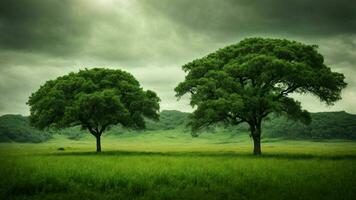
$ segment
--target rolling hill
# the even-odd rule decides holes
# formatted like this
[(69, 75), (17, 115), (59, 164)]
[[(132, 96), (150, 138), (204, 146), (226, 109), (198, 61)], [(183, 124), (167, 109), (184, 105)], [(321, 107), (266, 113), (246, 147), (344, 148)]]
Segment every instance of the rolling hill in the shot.
[[(318, 113), (312, 113), (312, 123), (309, 125), (305, 125), (299, 122), (292, 121), (284, 117), (272, 117), (264, 122), (263, 127), (263, 138), (270, 138), (303, 139), (356, 139), (356, 115), (351, 114), (344, 112), (322, 112)], [(4, 115), (0, 117), (0, 142), (41, 142), (50, 139), (53, 134), (61, 134), (66, 136), (70, 139), (79, 140), (88, 132), (82, 130), (78, 127), (70, 128), (58, 131), (41, 131), (34, 128), (29, 125), (28, 118), (20, 115)], [(172, 110), (165, 110), (161, 112), (159, 121), (146, 120), (146, 130), (150, 132), (154, 131), (175, 130), (186, 133), (189, 132), (189, 127), (186, 126), (189, 121), (189, 113)], [(230, 126), (217, 125), (206, 129), (202, 132), (225, 133), (233, 133), (248, 132), (248, 127), (245, 123), (240, 125), (232, 127)], [(105, 135), (115, 135), (130, 132), (138, 132), (133, 130), (127, 130), (119, 125), (113, 127), (106, 132)]]
[(32, 142), (36, 143), (37, 142), (41, 142), (51, 138), (51, 134), (48, 132), (38, 130), (30, 126), (28, 118), (20, 115), (11, 115), (10, 114), (6, 115), (0, 116), (0, 142)]

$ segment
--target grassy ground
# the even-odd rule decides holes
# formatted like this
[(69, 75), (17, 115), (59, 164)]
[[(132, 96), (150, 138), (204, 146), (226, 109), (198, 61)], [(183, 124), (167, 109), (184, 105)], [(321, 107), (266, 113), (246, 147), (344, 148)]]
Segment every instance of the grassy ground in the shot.
[[(310, 141), (264, 140), (262, 145), (264, 156), (256, 157), (251, 155), (252, 145), (247, 135), (209, 134), (202, 135), (198, 138), (193, 138), (188, 134), (177, 131), (161, 132), (134, 134), (125, 134), (118, 136), (107, 136), (102, 139), (103, 152), (99, 154), (94, 153), (95, 147), (95, 139), (89, 136), (77, 141), (69, 140), (62, 136), (56, 136), (53, 140), (39, 144), (0, 144), (0, 199), (353, 199), (356, 195), (356, 143), (348, 141)], [(58, 151), (61, 146), (65, 151)]]

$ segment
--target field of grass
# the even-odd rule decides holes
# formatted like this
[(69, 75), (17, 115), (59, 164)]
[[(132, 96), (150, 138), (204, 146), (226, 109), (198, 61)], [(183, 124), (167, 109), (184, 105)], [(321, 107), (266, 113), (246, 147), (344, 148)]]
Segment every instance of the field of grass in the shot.
[[(247, 135), (211, 134), (204, 134), (197, 138), (192, 138), (189, 134), (174, 130), (170, 131), (144, 132), (139, 134), (108, 135), (102, 139), (103, 153), (95, 153), (95, 139), (89, 135), (77, 141), (67, 139), (63, 136), (57, 136), (48, 142), (36, 144), (28, 144), (8, 143), (0, 144), (0, 199), (159, 199), (354, 199), (356, 195), (356, 142), (338, 140), (324, 141), (298, 141), (274, 139), (267, 139), (263, 141), (262, 147), (263, 155), (258, 157), (251, 155), (252, 143)], [(64, 151), (57, 150), (64, 147)]]

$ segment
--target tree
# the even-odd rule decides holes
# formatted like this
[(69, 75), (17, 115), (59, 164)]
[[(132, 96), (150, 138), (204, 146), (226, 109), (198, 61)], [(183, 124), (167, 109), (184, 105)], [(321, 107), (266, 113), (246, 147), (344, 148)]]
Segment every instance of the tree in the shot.
[(159, 116), (159, 102), (160, 100), (154, 92), (149, 90), (145, 91), (141, 88), (139, 82), (130, 74), (120, 70), (116, 70), (99, 68), (81, 70), (77, 73), (71, 73), (53, 80), (48, 81), (37, 91), (30, 96), (27, 103), (30, 107), (30, 124), (40, 129), (49, 128), (64, 128), (78, 125), (87, 130), (96, 138), (97, 144), (97, 152), (101, 152), (101, 145), (100, 138), (103, 132), (109, 127), (116, 124), (120, 124), (125, 127), (141, 129), (145, 127), (144, 117), (151, 118), (157, 120)]
[(346, 87), (343, 74), (333, 72), (324, 63), (323, 56), (317, 52), (317, 45), (306, 45), (299, 42), (282, 39), (254, 38), (243, 39), (238, 43), (218, 50), (202, 58), (195, 60), (181, 67), (187, 74), (184, 81), (175, 88), (177, 98), (187, 94), (191, 94), (190, 103), (193, 107), (197, 107), (193, 114), (191, 122), (193, 133), (201, 128), (217, 122), (223, 122), (235, 125), (242, 123), (248, 123), (250, 130), (250, 135), (254, 142), (254, 154), (261, 154), (261, 127), (263, 119), (272, 113), (284, 114), (293, 119), (307, 123), (311, 120), (308, 112), (302, 109), (300, 103), (289, 96), (292, 92), (302, 94), (311, 93), (330, 106), (341, 98), (340, 94), (342, 89)]

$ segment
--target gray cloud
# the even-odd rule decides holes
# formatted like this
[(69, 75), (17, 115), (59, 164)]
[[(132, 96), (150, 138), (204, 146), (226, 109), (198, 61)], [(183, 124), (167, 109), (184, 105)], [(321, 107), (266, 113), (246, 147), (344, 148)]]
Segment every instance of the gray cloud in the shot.
[(335, 1), (329, 0), (295, 0), (291, 1), (277, 0), (199, 0), (195, 1), (181, 0), (54, 0), (50, 1), (32, 0), (1, 0), (0, 5), (0, 92), (0, 114), (9, 113), (17, 113), (28, 114), (28, 108), (25, 103), (29, 95), (47, 80), (86, 67), (107, 67), (124, 69), (136, 76), (144, 88), (155, 90), (162, 99), (161, 105), (162, 109), (178, 109), (186, 111), (190, 110), (187, 97), (178, 103), (174, 95), (173, 88), (185, 77), (181, 67), (185, 63), (209, 53), (228, 44), (235, 43), (245, 37), (257, 36), (280, 37), (297, 40), (311, 44), (318, 44), (327, 64), (334, 70), (344, 73), (349, 86), (343, 93), (343, 99), (333, 107), (327, 107), (308, 96), (297, 96), (304, 106), (312, 111), (341, 110), (356, 113), (356, 107), (353, 100), (356, 96), (356, 17), (356, 2), (344, 0)]
[(79, 50), (84, 42), (86, 37), (90, 34), (90, 23), (88, 23), (89, 13), (82, 13), (76, 5), (71, 3), (71, 1), (65, 1), (55, 0), (51, 1), (29, 0), (6, 0), (0, 2), (0, 47), (4, 49), (23, 51), (39, 52), (49, 54), (69, 56)]
[(278, 0), (266, 0), (262, 1), (256, 0), (210, 0), (200, 1), (178, 0), (168, 1), (151, 0), (145, 1), (144, 8), (150, 12), (155, 13), (158, 9), (161, 15), (170, 19), (181, 26), (204, 34), (208, 34), (217, 37), (223, 37), (244, 36), (252, 34), (278, 34), (287, 35), (294, 34), (312, 36), (332, 36), (336, 34), (351, 34), (356, 32), (356, 17), (354, 12), (356, 9), (356, 3), (349, 0), (341, 0), (337, 1), (329, 0), (316, 0), (312, 1), (306, 0), (296, 0), (292, 1)]

